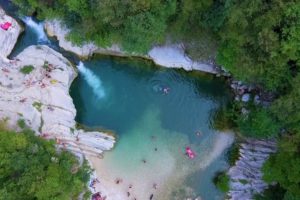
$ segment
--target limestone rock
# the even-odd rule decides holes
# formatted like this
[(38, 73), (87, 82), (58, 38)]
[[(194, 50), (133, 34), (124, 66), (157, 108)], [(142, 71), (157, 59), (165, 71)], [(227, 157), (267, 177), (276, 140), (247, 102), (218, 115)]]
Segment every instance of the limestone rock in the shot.
[(178, 44), (175, 44), (171, 45), (157, 46), (151, 49), (148, 54), (151, 59), (158, 65), (171, 68), (182, 68), (186, 70), (187, 71), (193, 70), (197, 70), (209, 73), (217, 74), (218, 72), (216, 68), (212, 65), (192, 61), (184, 52), (184, 50), (182, 46)]
[(74, 45), (65, 38), (70, 31), (68, 28), (63, 25), (61, 21), (57, 20), (45, 21), (45, 28), (49, 36), (53, 37), (55, 36), (59, 41), (59, 46), (66, 50), (74, 53), (78, 55), (79, 57), (86, 58), (96, 53), (113, 55), (124, 56), (137, 56), (153, 60), (156, 64), (164, 67), (175, 68), (182, 68), (188, 71), (193, 70), (197, 70), (209, 73), (218, 74), (219, 70), (218, 70), (212, 65), (193, 61), (188, 57), (186, 55), (183, 48), (181, 44), (173, 44), (169, 45), (157, 46), (153, 48), (149, 51), (147, 55), (143, 55), (132, 53), (123, 52), (119, 45), (115, 44), (110, 47), (104, 47), (106, 48), (98, 47), (92, 43), (88, 43), (81, 46), (81, 47)]
[(87, 43), (81, 46), (76, 46), (66, 39), (66, 37), (70, 31), (67, 27), (62, 24), (61, 21), (57, 20), (53, 20), (49, 21), (46, 21), (44, 25), (47, 33), (50, 37), (56, 37), (59, 42), (59, 46), (66, 50), (74, 53), (80, 57), (82, 58), (86, 58), (94, 54), (94, 53), (115, 54), (122, 54), (121, 50), (120, 49), (117, 45), (112, 45), (111, 47), (107, 48), (100, 48), (95, 45), (92, 43)]
[(6, 14), (4, 10), (0, 7), (0, 24), (2, 24), (6, 22), (8, 22), (12, 24), (10, 28), (7, 30), (6, 31), (1, 28), (0, 29), (0, 42), (1, 46), (0, 51), (0, 57), (2, 57), (2, 59), (6, 58), (11, 52), (13, 49), (17, 41), (17, 39), (20, 34), (23, 30), (16, 20)]
[[(7, 62), (0, 58), (0, 91), (1, 95), (0, 100), (0, 119), (6, 119), (10, 128), (18, 130), (17, 121), (21, 119), (38, 135), (47, 139), (56, 139), (58, 147), (68, 149), (75, 153), (84, 155), (101, 156), (102, 151), (111, 149), (115, 141), (113, 137), (99, 132), (86, 132), (82, 130), (76, 130), (75, 123), (76, 110), (73, 101), (69, 94), (69, 88), (73, 80), (77, 74), (70, 62), (59, 53), (48, 47), (43, 46), (32, 46), (28, 47), (13, 60)], [(33, 67), (31, 72), (25, 74), (20, 71), (25, 66), (29, 66)]]
[(261, 192), (265, 190), (268, 186), (262, 179), (263, 173), (262, 175), (261, 169), (264, 163), (268, 158), (270, 154), (276, 152), (276, 142), (272, 140), (263, 140), (249, 139), (240, 145), (240, 149), (239, 151), (240, 157), (238, 161), (236, 161), (235, 165), (229, 169), (228, 174), (230, 178), (230, 190), (228, 194), (230, 198), (228, 199), (237, 200), (241, 199), (248, 200), (252, 199), (253, 195)]

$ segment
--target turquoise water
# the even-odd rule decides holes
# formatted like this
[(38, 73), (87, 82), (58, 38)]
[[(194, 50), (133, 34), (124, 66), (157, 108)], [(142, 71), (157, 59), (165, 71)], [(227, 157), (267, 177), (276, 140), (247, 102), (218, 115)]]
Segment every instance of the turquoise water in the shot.
[[(219, 154), (216, 159), (210, 161), (209, 154), (214, 147), (214, 143), (217, 135), (211, 126), (213, 113), (221, 104), (226, 102), (229, 92), (222, 80), (198, 73), (187, 73), (179, 70), (159, 68), (142, 62), (127, 62), (123, 59), (120, 60), (105, 58), (83, 62), (79, 67), (79, 76), (73, 83), (70, 91), (77, 109), (77, 121), (88, 126), (112, 130), (118, 136), (118, 141), (113, 151), (105, 154), (103, 166), (110, 170), (104, 173), (117, 174), (112, 179), (119, 178), (130, 180), (128, 184), (135, 182), (141, 184), (138, 179), (142, 178), (157, 183), (172, 185), (163, 189), (169, 191), (174, 199), (183, 198), (189, 196), (200, 196), (204, 199), (222, 199), (224, 195), (215, 188), (212, 182), (212, 178), (215, 172), (227, 167), (224, 152)], [(185, 146), (191, 146), (197, 155), (195, 160), (189, 160), (184, 155)], [(169, 93), (165, 94), (162, 88), (169, 88)], [(161, 198), (171, 198), (166, 193)], [(197, 130), (202, 132), (201, 136), (196, 135)], [(185, 192), (187, 185), (191, 192)], [(161, 181), (162, 177), (171, 181)], [(177, 187), (180, 182), (185, 187)], [(169, 173), (176, 173), (177, 177)], [(141, 161), (146, 160), (146, 165)], [(148, 189), (152, 188), (148, 185)]]
[[(199, 196), (203, 199), (212, 200), (223, 199), (224, 195), (216, 189), (212, 181), (214, 174), (218, 171), (228, 167), (224, 148), (220, 148), (220, 134), (215, 132), (211, 125), (214, 111), (229, 98), (229, 92), (223, 80), (199, 73), (189, 73), (178, 70), (160, 68), (144, 62), (135, 60), (117, 59), (103, 57), (84, 62), (79, 67), (79, 75), (72, 85), (70, 92), (77, 110), (77, 121), (83, 125), (110, 130), (117, 136), (117, 142), (115, 148), (111, 151), (106, 153), (104, 158), (100, 165), (103, 172), (100, 176), (105, 184), (113, 183), (116, 178), (122, 178), (125, 184), (133, 184), (137, 189), (131, 194), (138, 196), (154, 194), (154, 199), (182, 199)], [(35, 44), (45, 44), (63, 53), (68, 57), (74, 58), (74, 55), (67, 54), (58, 47), (56, 40), (41, 41), (39, 31), (31, 27), (26, 27), (25, 31), (11, 56), (15, 56), (27, 46)], [(196, 153), (196, 159), (190, 160), (184, 154), (185, 146), (190, 146)], [(153, 190), (152, 183), (157, 183), (157, 190)], [(163, 92), (163, 88), (169, 88), (168, 95)], [(119, 188), (115, 187), (118, 192), (126, 192)], [(201, 131), (201, 135), (197, 136), (195, 131)]]

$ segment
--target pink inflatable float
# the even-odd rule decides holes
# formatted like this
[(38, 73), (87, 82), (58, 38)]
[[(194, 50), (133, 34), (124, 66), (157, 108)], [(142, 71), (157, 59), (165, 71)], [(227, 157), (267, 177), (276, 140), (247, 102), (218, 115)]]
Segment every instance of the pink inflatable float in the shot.
[(195, 154), (191, 149), (190, 147), (186, 147), (186, 155), (191, 159), (195, 158)]

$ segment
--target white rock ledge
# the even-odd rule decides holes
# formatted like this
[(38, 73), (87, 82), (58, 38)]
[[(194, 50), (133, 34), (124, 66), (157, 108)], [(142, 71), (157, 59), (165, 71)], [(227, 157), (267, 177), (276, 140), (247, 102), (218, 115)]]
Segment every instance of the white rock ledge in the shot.
[(65, 26), (58, 20), (49, 20), (45, 22), (45, 29), (47, 33), (50, 37), (55, 37), (58, 39), (60, 47), (66, 50), (74, 53), (82, 58), (86, 58), (94, 54), (104, 54), (120, 56), (137, 56), (153, 60), (154, 63), (161, 66), (171, 68), (182, 68), (187, 71), (194, 70), (202, 71), (208, 73), (217, 74), (218, 72), (215, 66), (193, 61), (185, 54), (183, 47), (179, 44), (166, 45), (162, 46), (157, 46), (153, 48), (149, 51), (147, 55), (141, 55), (130, 53), (125, 52), (116, 44), (106, 48), (98, 47), (92, 43), (88, 43), (82, 46), (77, 46), (66, 40), (66, 37), (70, 30)]
[[(86, 132), (82, 130), (76, 130), (75, 123), (76, 110), (73, 101), (69, 94), (69, 87), (77, 74), (70, 62), (59, 53), (46, 46), (29, 46), (13, 60), (9, 61), (0, 58), (0, 119), (7, 119), (8, 126), (16, 131), (20, 129), (17, 125), (18, 120), (22, 119), (38, 135), (47, 139), (55, 139), (57, 143), (58, 147), (64, 148), (70, 150), (75, 153), (79, 153), (84, 155), (101, 156), (102, 151), (111, 149), (115, 141), (113, 137), (100, 132)], [(35, 68), (28, 74), (23, 74), (19, 69), (30, 65)], [(48, 63), (48, 70), (45, 66), (45, 63)]]

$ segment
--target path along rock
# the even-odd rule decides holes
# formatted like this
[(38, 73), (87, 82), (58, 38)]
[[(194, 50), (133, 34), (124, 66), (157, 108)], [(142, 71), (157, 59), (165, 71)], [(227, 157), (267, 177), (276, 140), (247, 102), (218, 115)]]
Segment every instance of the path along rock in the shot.
[(79, 57), (86, 58), (94, 54), (105, 54), (121, 56), (137, 56), (153, 60), (155, 64), (165, 67), (172, 68), (182, 68), (188, 71), (193, 70), (197, 70), (209, 73), (216, 74), (220, 72), (215, 66), (198, 62), (193, 61), (185, 54), (183, 46), (179, 44), (174, 44), (161, 46), (157, 46), (153, 48), (149, 51), (147, 55), (143, 55), (139, 54), (125, 52), (119, 46), (115, 44), (110, 47), (102, 48), (98, 47), (94, 44), (90, 42), (80, 46), (73, 45), (71, 42), (66, 40), (66, 37), (70, 31), (67, 27), (63, 25), (61, 21), (57, 20), (45, 21), (45, 29), (48, 35), (52, 37), (56, 37), (59, 41), (59, 46), (66, 50), (74, 53), (78, 55)]

